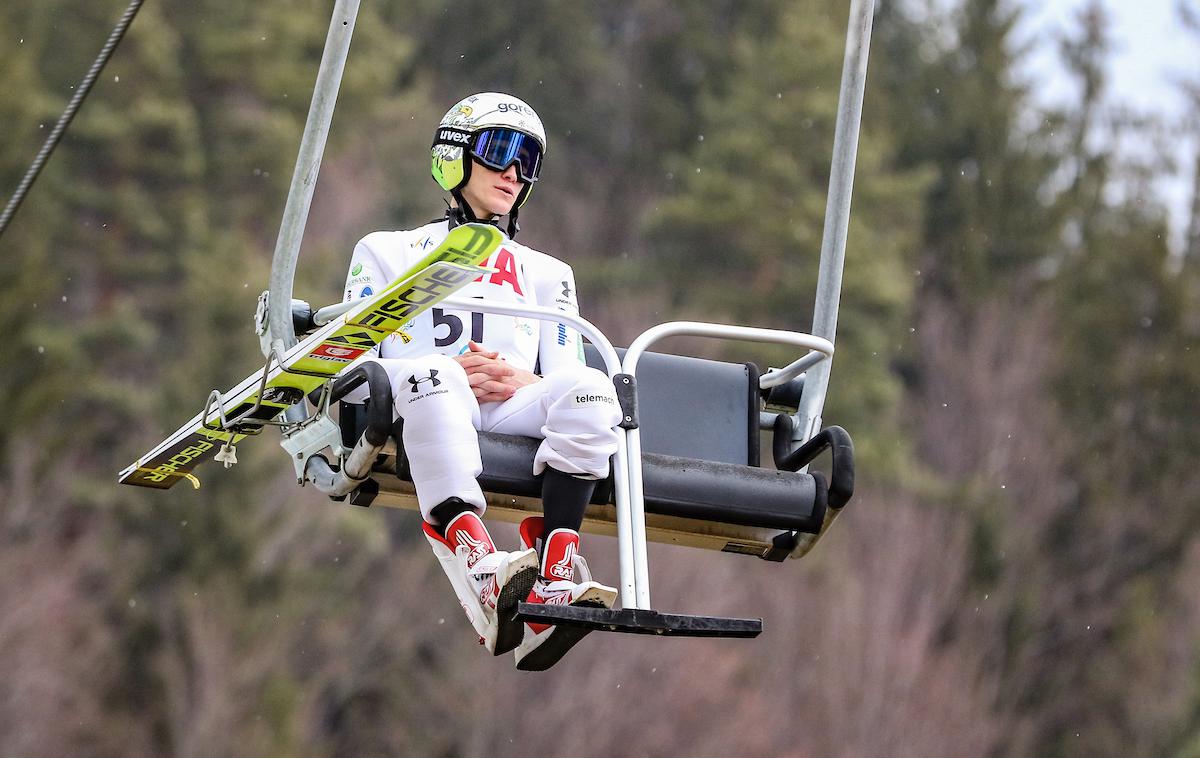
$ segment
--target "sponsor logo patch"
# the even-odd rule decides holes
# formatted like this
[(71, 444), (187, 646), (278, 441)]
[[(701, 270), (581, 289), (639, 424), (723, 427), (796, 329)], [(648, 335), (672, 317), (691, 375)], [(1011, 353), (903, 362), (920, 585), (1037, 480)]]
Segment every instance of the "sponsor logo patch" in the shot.
[(357, 358), (367, 351), (367, 348), (346, 346), (329, 342), (325, 342), (320, 345), (310, 353), (310, 357), (325, 360), (348, 363)]
[(151, 482), (159, 483), (174, 475), (182, 468), (185, 472), (192, 468), (192, 462), (203, 455), (214, 447), (213, 443), (203, 440), (195, 440), (192, 444), (188, 445), (176, 453), (169, 459), (151, 470), (143, 472), (145, 478)]
[(613, 396), (604, 394), (574, 393), (571, 397), (571, 406), (578, 407), (593, 406), (603, 404), (616, 406), (616, 401)]
[(561, 294), (555, 298), (555, 304), (570, 306), (570, 308), (561, 310), (569, 310), (575, 307), (574, 297), (575, 291), (569, 286), (569, 282), (565, 280), (561, 282), (562, 286)]
[(362, 263), (356, 263), (351, 270), (351, 276), (358, 276), (362, 272), (363, 268)]
[(568, 543), (561, 559), (555, 562), (547, 568), (547, 572), (551, 577), (562, 580), (570, 580), (573, 576), (573, 560), (577, 549), (574, 543)]
[(458, 529), (456, 532), (455, 541), (457, 545), (465, 548), (467, 553), (466, 564), (468, 569), (472, 569), (478, 561), (492, 551), (491, 546), (481, 539), (477, 538), (470, 534), (464, 529)]
[(360, 297), (367, 297), (373, 295), (374, 291), (372, 287), (368, 286), (364, 287), (360, 294)]
[(531, 108), (522, 104), (506, 102), (502, 102), (497, 105), (497, 110), (502, 113), (512, 112), (527, 116), (532, 116), (534, 113)]
[(486, 582), (480, 593), (480, 601), (481, 605), (494, 610), (497, 604), (498, 595), (495, 579)]
[(407, 381), (412, 385), (411, 393), (416, 393), (420, 391), (420, 385), (426, 382), (431, 382), (431, 387), (437, 387), (441, 385), (442, 381), (436, 378), (438, 373), (437, 369), (431, 369), (428, 377), (417, 378), (415, 374), (410, 376)]
[(473, 134), (451, 129), (445, 128), (439, 131), (439, 139), (449, 143), (462, 146), (466, 146), (471, 144), (473, 140)]

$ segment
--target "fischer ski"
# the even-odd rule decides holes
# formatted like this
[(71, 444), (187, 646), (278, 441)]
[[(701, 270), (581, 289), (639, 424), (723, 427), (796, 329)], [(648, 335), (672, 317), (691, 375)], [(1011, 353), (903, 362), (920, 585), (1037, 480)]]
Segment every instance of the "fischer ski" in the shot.
[(259, 433), (265, 424), (324, 384), (392, 333), (404, 335), (400, 328), (416, 316), (451, 295), (488, 270), (478, 265), (494, 252), (505, 238), (494, 226), (473, 223), (456, 227), (436, 249), (378, 294), (361, 300), (350, 310), (299, 342), (283, 355), (271, 355), (265, 368), (248, 376), (228, 392), (209, 399), (205, 409), (119, 475), (120, 483), (166, 490), (184, 478), (199, 484), (191, 472), (209, 458), (231, 464), (236, 462), (232, 447), (249, 435)]

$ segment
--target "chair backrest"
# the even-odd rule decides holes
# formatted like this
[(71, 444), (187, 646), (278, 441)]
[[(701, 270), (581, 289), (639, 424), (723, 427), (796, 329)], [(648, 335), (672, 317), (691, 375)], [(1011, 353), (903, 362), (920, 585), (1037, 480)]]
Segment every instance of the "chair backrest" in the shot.
[[(759, 413), (762, 405), (758, 388), (759, 371), (753, 363), (735, 364), (691, 357), (645, 352), (638, 365), (638, 409), (643, 452), (722, 463), (760, 466)], [(363, 431), (366, 416), (363, 406), (343, 403), (339, 413), (345, 445), (352, 447)], [(590, 343), (584, 347), (588, 365), (603, 370), (603, 363)]]
[[(708, 461), (756, 466), (760, 464), (759, 427), (760, 395), (758, 389), (759, 371), (753, 363), (733, 364), (691, 357), (647, 352), (639, 361), (637, 373), (639, 426), (642, 432), (642, 451)], [(586, 344), (585, 355), (589, 365), (602, 370), (603, 364), (594, 348)]]

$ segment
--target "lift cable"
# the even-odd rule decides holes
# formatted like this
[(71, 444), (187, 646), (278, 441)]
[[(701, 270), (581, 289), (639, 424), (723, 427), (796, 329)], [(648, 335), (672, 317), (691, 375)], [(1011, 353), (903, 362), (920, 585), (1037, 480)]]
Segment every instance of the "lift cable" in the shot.
[(0, 234), (2, 234), (50, 155), (57, 145), (81, 104), (122, 38), (144, 0), (132, 0), (108, 38), (98, 56), (84, 77), (69, 103), (29, 168), (0, 216)]

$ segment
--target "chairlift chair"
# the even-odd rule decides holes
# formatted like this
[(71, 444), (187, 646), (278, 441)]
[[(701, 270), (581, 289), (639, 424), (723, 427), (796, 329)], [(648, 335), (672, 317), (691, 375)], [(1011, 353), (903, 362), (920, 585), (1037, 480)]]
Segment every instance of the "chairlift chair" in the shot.
[[(838, 426), (822, 427), (821, 418), (831, 368), (874, 0), (851, 0), (812, 333), (676, 321), (651, 327), (620, 352), (591, 323), (553, 309), (454, 298), (444, 301), (448, 307), (546, 320), (574, 327), (588, 340), (588, 363), (612, 377), (623, 414), (611, 477), (599, 487), (585, 515), (584, 530), (617, 537), (620, 569), (620, 609), (602, 609), (520, 604), (517, 617), (581, 629), (684, 636), (754, 637), (762, 631), (762, 620), (659, 613), (651, 607), (646, 545), (651, 540), (781, 561), (807, 555), (853, 495), (853, 448), (848, 434)], [(380, 366), (369, 362), (354, 365), (316, 393), (316, 410), (298, 402), (284, 413), (282, 445), (295, 465), (298, 481), (351, 504), (416, 507), (415, 493), (393, 423), (389, 381)], [(267, 363), (298, 343), (296, 335), (347, 306), (340, 304), (313, 313), (292, 299), (292, 283), (307, 215), (359, 5), (358, 0), (337, 0), (275, 249), (268, 290), (260, 307), (260, 336)], [(492, 517), (513, 522), (540, 511), (540, 482), (531, 475), (536, 440), (481, 432), (482, 484)], [(755, 366), (650, 352), (662, 338), (679, 335), (791, 345), (802, 352), (793, 364), (763, 373)], [(370, 398), (365, 406), (343, 404), (336, 424), (329, 415), (334, 403), (365, 382)], [(772, 432), (771, 466), (760, 466), (759, 432)], [(831, 453), (824, 472), (807, 470), (824, 451)]]
[[(520, 605), (519, 615), (525, 619), (611, 631), (698, 636), (755, 636), (762, 630), (760, 619), (728, 619), (657, 613), (650, 606), (647, 539), (779, 560), (806, 555), (826, 531), (853, 494), (853, 448), (848, 434), (839, 427), (821, 428), (821, 413), (828, 388), (874, 4), (874, 0), (851, 0), (812, 334), (688, 322), (661, 324), (642, 333), (621, 357), (600, 331), (583, 319), (570, 319), (557, 311), (472, 300), (446, 303), (469, 310), (569, 322), (589, 340), (589, 362), (613, 378), (623, 410), (622, 434), (610, 479), (598, 491), (585, 515), (584, 530), (618, 537), (621, 608), (616, 610)], [(331, 394), (334, 400), (366, 381), (372, 397), (364, 410), (342, 413), (343, 456), (357, 454), (359, 464), (373, 456), (368, 476), (358, 481), (344, 467), (319, 455), (307, 456), (299, 477), (337, 500), (346, 497), (352, 504), (415, 507), (415, 493), (397, 436), (386, 432), (392, 421), (386, 376), (360, 369), (338, 380)], [(482, 482), (492, 517), (515, 522), (540, 510), (540, 486), (531, 473), (536, 440), (481, 432)], [(806, 351), (792, 365), (760, 375), (756, 367), (651, 353), (648, 347), (672, 334), (789, 344)], [(294, 325), (287, 310), (295, 253), (277, 246), (274, 270), (286, 271), (286, 283), (270, 292), (270, 337), (294, 342)], [(337, 2), (329, 40), (348, 46), (346, 15), (357, 13), (357, 1)], [(771, 429), (773, 469), (760, 466), (757, 440), (760, 427)], [(826, 449), (831, 452), (828, 473), (806, 471), (810, 463)], [(345, 49), (326, 49), (326, 58), (344, 61)], [(789, 395), (795, 402), (794, 410), (782, 404)]]

